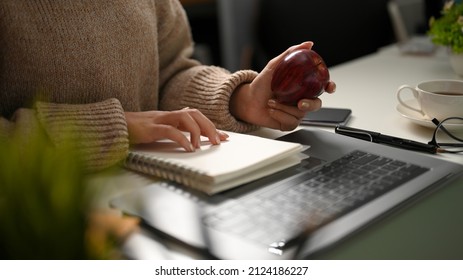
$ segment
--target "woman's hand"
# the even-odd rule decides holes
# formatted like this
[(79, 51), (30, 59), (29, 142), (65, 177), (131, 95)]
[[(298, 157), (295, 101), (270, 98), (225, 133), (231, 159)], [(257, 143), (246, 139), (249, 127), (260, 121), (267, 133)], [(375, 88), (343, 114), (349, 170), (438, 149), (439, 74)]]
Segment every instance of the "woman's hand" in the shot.
[[(319, 98), (311, 99), (303, 99), (298, 102), (297, 106), (284, 105), (273, 99), (273, 93), (271, 89), (271, 81), (274, 69), (278, 64), (288, 53), (298, 49), (312, 49), (313, 42), (306, 42), (299, 45), (293, 46), (289, 48), (284, 52), (270, 61), (258, 76), (249, 84), (244, 84), (237, 89), (232, 95), (230, 103), (230, 111), (236, 118), (246, 122), (270, 128), (279, 129), (283, 131), (295, 129), (308, 111), (315, 111), (321, 108), (322, 103)], [(335, 82), (330, 81), (324, 90), (329, 93), (333, 93), (336, 88)]]
[[(227, 134), (217, 130), (212, 122), (198, 110), (186, 108), (185, 109), (174, 111), (156, 111), (134, 112), (125, 112), (126, 121), (127, 123), (130, 142), (134, 144), (141, 143), (148, 143), (167, 138), (179, 144), (186, 150), (191, 152), (200, 147), (200, 135), (207, 137), (212, 144), (216, 145), (228, 138)], [(181, 132), (190, 132), (190, 140)]]

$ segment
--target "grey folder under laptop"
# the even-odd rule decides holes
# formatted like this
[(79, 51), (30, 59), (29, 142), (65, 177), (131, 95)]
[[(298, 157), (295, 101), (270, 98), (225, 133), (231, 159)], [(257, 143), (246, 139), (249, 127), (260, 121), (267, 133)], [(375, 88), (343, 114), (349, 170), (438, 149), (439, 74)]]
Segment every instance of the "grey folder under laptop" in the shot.
[(419, 153), (394, 148), (315, 129), (302, 129), (284, 136), (281, 140), (295, 142), (310, 146), (304, 153), (308, 156), (301, 164), (278, 173), (214, 196), (207, 196), (168, 182), (155, 183), (110, 201), (112, 206), (121, 209), (124, 213), (141, 217), (148, 227), (164, 233), (176, 240), (194, 247), (207, 250), (214, 257), (226, 259), (283, 259), (306, 258), (354, 233), (415, 197), (444, 184), (463, 172), (463, 166)]

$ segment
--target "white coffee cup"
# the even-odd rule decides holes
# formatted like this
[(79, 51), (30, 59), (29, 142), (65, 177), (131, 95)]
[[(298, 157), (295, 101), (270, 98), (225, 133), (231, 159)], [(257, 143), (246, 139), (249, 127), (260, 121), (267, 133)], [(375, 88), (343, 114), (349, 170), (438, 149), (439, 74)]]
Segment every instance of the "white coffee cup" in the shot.
[[(436, 118), (441, 121), (448, 117), (463, 117), (463, 80), (446, 80), (433, 80), (421, 82), (415, 86), (405, 85), (400, 86), (397, 91), (397, 99), (401, 105), (422, 115), (424, 119), (429, 119)], [(413, 97), (418, 103), (416, 107), (414, 106), (416, 102), (408, 102), (402, 98), (408, 93), (412, 93)]]

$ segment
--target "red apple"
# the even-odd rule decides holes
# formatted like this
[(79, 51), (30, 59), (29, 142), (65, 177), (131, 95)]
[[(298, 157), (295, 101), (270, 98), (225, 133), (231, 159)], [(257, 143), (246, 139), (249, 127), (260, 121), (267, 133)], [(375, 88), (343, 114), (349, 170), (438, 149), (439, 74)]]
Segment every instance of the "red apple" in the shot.
[(286, 104), (295, 105), (300, 99), (309, 98), (315, 98), (322, 94), (330, 78), (328, 69), (322, 58), (314, 50), (300, 49), (287, 54), (284, 58), (276, 67), (274, 71), (271, 83), (271, 88), (277, 101)]

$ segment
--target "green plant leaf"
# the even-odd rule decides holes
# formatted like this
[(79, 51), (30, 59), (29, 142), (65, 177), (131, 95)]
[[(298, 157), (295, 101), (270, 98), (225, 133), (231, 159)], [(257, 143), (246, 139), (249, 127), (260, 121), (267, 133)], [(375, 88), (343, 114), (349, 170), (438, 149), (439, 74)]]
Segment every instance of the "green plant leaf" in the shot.
[(433, 43), (449, 47), (454, 53), (463, 53), (463, 3), (456, 4), (448, 2), (445, 7), (442, 11), (442, 16), (438, 18), (430, 18), (430, 27), (428, 31), (428, 35), (430, 36)]

